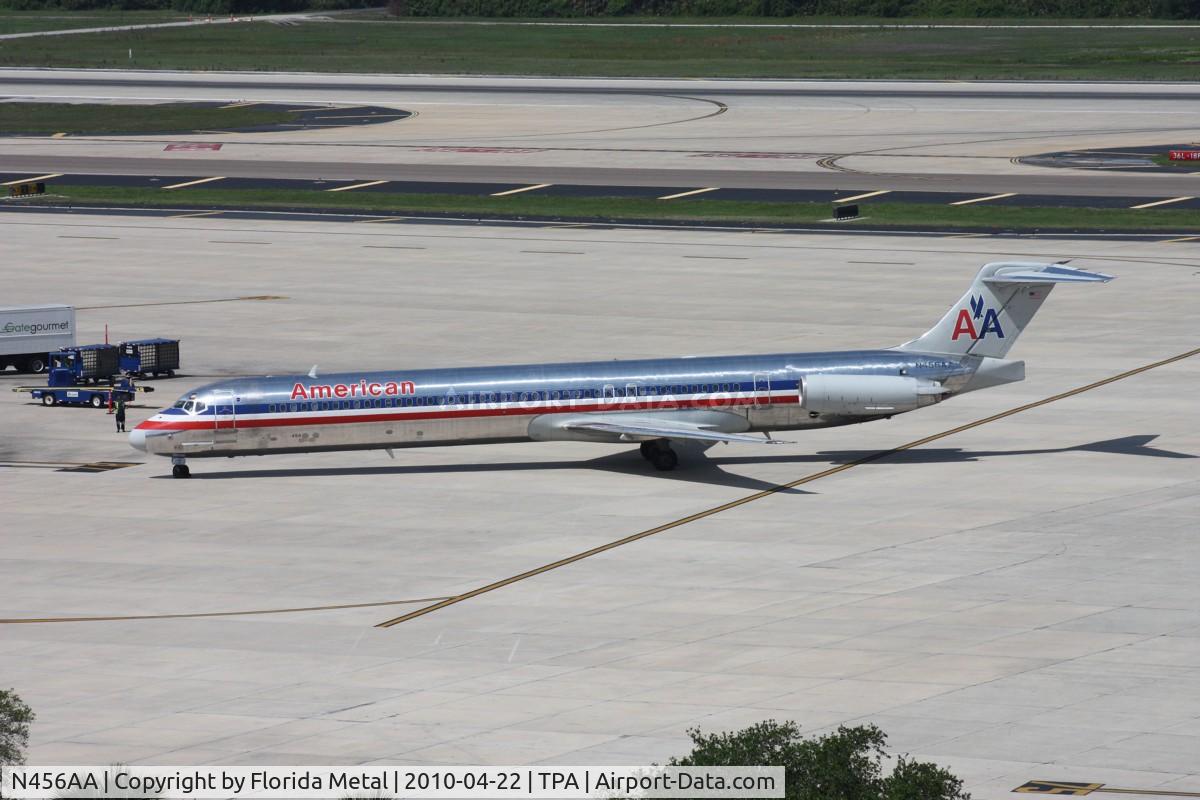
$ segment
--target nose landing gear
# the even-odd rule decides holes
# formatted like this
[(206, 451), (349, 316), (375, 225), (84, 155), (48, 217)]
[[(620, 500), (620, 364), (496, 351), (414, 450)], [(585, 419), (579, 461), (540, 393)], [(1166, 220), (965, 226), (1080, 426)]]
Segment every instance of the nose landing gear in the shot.
[(171, 458), (173, 463), (172, 472), (172, 476), (177, 479), (190, 477), (190, 470), (184, 457), (175, 456)]
[(672, 471), (678, 464), (678, 455), (670, 448), (669, 441), (663, 439), (642, 442), (640, 446), (641, 455), (660, 471)]

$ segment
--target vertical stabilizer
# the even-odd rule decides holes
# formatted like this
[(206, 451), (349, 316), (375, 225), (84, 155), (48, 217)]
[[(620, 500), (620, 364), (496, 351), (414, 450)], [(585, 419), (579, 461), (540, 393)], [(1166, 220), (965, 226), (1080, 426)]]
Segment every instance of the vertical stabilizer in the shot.
[(1055, 284), (1108, 282), (1113, 276), (1052, 264), (1025, 262), (994, 262), (986, 265), (980, 270), (967, 293), (950, 309), (936, 325), (920, 337), (895, 348), (899, 350), (946, 354), (1003, 358), (1037, 311)]

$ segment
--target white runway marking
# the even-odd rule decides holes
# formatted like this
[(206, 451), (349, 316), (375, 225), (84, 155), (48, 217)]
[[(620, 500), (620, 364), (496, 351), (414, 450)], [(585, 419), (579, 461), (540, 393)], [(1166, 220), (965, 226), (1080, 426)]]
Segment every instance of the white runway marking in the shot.
[(680, 193), (659, 197), (658, 200), (671, 200), (718, 190), (719, 187), (710, 187), (686, 191)]
[(1182, 196), (1136, 205), (1129, 208), (1134, 209), (1143, 209), (1195, 199), (1193, 196)]
[(331, 188), (326, 190), (328, 192), (340, 192), (376, 186), (388, 183), (386, 180), (375, 180), (366, 182)]
[(222, 210), (212, 210), (210, 211), (205, 211), (188, 213), (173, 215), (167, 218), (176, 219), (199, 217), (220, 215), (226, 213)]
[(497, 197), (506, 196), (550, 187), (553, 184), (536, 184), (494, 193), (490, 196)]
[(165, 190), (178, 189), (187, 187), (211, 182), (225, 179), (224, 176), (216, 176), (164, 186), (161, 188)]
[(891, 190), (880, 190), (843, 198), (837, 198), (832, 202), (839, 203), (844, 203), (869, 198), (886, 194), (891, 192)]
[(958, 206), (967, 205), (1010, 197), (1016, 196), (1017, 193), (1002, 193), (988, 196), (973, 198), (949, 203), (949, 205)]
[(60, 177), (64, 174), (60, 173), (53, 173), (27, 178), (23, 178), (1, 183), (0, 186), (11, 186), (24, 183), (43, 181), (53, 178)]

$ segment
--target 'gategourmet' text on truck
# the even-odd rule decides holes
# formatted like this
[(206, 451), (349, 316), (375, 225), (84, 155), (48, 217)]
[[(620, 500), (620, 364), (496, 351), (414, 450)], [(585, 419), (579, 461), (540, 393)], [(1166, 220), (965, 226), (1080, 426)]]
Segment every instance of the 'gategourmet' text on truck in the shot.
[(64, 305), (44, 305), (40, 306), (0, 308), (0, 371), (13, 367), (18, 371), (40, 373), (45, 371), (48, 363), (47, 353), (75, 345), (75, 311), (73, 307)]

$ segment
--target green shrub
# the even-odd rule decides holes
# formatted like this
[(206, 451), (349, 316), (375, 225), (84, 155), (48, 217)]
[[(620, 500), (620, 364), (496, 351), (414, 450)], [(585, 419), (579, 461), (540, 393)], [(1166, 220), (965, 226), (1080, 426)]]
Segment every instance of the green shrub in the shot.
[(900, 758), (890, 774), (884, 771), (886, 735), (874, 725), (842, 726), (832, 733), (812, 738), (803, 738), (796, 723), (767, 720), (739, 731), (704, 735), (698, 728), (687, 731), (695, 747), (689, 755), (668, 761), (672, 766), (781, 766), (785, 767), (787, 800), (970, 800), (970, 795), (962, 792), (962, 781), (937, 765)]
[(30, 725), (35, 718), (35, 714), (25, 702), (12, 690), (0, 690), (0, 765), (19, 765), (24, 763), (24, 751), (28, 743)]

